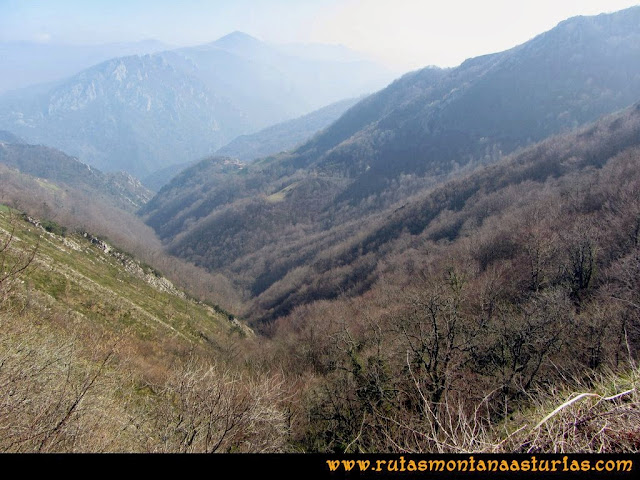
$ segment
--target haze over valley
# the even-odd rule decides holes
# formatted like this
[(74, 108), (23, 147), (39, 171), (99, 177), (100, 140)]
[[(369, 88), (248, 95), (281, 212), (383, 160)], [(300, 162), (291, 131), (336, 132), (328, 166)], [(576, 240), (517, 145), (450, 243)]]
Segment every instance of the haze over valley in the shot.
[(393, 77), (383, 67), (363, 60), (336, 61), (307, 59), (302, 48), (295, 56), (240, 32), (234, 32), (206, 45), (166, 51), (149, 55), (136, 55), (111, 59), (52, 84), (35, 86), (4, 94), (0, 99), (0, 127), (16, 133), (32, 143), (42, 143), (64, 150), (105, 171), (123, 170), (140, 177), (172, 165), (198, 159), (215, 151), (241, 134), (253, 133), (267, 126), (306, 114), (337, 101), (371, 92), (385, 85)]

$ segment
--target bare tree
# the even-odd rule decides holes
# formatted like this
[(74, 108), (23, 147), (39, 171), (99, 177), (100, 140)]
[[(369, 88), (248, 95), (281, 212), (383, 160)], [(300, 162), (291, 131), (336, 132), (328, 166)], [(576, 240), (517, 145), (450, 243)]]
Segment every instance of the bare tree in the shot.
[(283, 398), (283, 380), (272, 377), (251, 379), (230, 370), (225, 370), (200, 362), (193, 361), (179, 370), (159, 389), (160, 395), (159, 404), (154, 408), (156, 419), (153, 431), (161, 436), (152, 440), (147, 448), (156, 451), (179, 452), (276, 452), (284, 450), (287, 428), (286, 413), (278, 404)]

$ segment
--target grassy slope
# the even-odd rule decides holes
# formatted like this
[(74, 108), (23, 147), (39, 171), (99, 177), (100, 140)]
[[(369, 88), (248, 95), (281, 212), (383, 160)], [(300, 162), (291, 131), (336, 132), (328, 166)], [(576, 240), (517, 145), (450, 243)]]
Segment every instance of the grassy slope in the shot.
[(232, 323), (225, 312), (190, 299), (147, 266), (116, 250), (107, 253), (89, 239), (77, 233), (62, 236), (50, 233), (22, 218), (16, 211), (4, 207), (0, 208), (0, 260), (2, 272), (12, 272), (12, 266), (26, 264), (35, 248), (36, 253), (27, 269), (0, 280), (0, 393), (0, 451), (154, 451), (162, 448), (157, 424), (158, 410), (166, 399), (166, 383), (175, 370), (195, 361), (225, 363), (233, 346), (252, 333), (237, 322)]
[[(165, 292), (132, 272), (140, 269), (143, 273), (145, 268), (125, 254), (105, 253), (101, 248), (79, 234), (72, 234), (64, 237), (50, 233), (20, 218), (15, 221), (17, 239), (22, 249), (37, 246), (38, 250), (34, 267), (24, 283), (32, 292), (40, 296), (54, 308), (66, 308), (96, 324), (113, 331), (120, 331), (127, 327), (142, 339), (152, 335), (168, 335), (178, 337), (189, 343), (202, 343), (207, 338), (213, 339), (226, 334), (231, 325), (226, 316), (205, 305), (189, 299), (181, 292)], [(8, 213), (3, 212), (0, 218), (0, 227), (8, 231), (11, 227)], [(151, 271), (148, 276), (155, 277)]]

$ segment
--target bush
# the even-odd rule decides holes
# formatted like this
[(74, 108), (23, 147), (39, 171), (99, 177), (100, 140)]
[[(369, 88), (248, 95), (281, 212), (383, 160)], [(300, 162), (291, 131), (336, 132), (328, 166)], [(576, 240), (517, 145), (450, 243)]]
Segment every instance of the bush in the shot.
[(66, 236), (67, 227), (61, 225), (57, 223), (52, 220), (44, 220), (41, 224), (44, 229), (48, 232), (61, 236)]

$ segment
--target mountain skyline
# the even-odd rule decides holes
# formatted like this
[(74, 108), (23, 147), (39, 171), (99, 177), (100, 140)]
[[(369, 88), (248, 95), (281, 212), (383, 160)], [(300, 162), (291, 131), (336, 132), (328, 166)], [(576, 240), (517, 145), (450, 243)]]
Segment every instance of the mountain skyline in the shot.
[(348, 61), (319, 59), (318, 50), (313, 48), (308, 59), (304, 55), (305, 48), (293, 55), (241, 32), (235, 32), (207, 44), (164, 51), (151, 55), (116, 57), (81, 71), (61, 81), (12, 91), (0, 96), (0, 126), (32, 143), (40, 143), (57, 148), (105, 171), (124, 170), (141, 178), (163, 168), (203, 158), (240, 135), (252, 133), (268, 126), (306, 114), (332, 103), (378, 90), (392, 80), (393, 74), (377, 64), (364, 60)]
[(137, 42), (122, 42), (94, 45), (63, 45), (33, 42), (6, 42), (0, 43), (0, 59), (2, 63), (4, 74), (0, 78), (0, 94), (15, 89), (62, 80), (82, 70), (116, 57), (150, 54), (174, 48), (157, 40), (144, 40)]
[(606, 13), (636, 5), (637, 0), (599, 0), (554, 2), (550, 0), (513, 2), (490, 0), (481, 3), (458, 0), (444, 3), (401, 0), (392, 3), (381, 0), (308, 0), (293, 2), (282, 0), (259, 1), (253, 0), (208, 2), (200, 0), (180, 2), (140, 0), (136, 2), (112, 1), (81, 2), (77, 0), (62, 0), (53, 4), (41, 1), (27, 2), (8, 0), (0, 4), (0, 42), (36, 42), (42, 44), (64, 44), (87, 45), (118, 42), (137, 42), (152, 38), (171, 45), (186, 46), (206, 43), (236, 30), (243, 31), (266, 42), (277, 44), (302, 43), (319, 43), (345, 46), (368, 55), (400, 73), (430, 65), (445, 67), (455, 66), (468, 58), (507, 49), (527, 41), (540, 31), (548, 30), (564, 19), (574, 16)]

